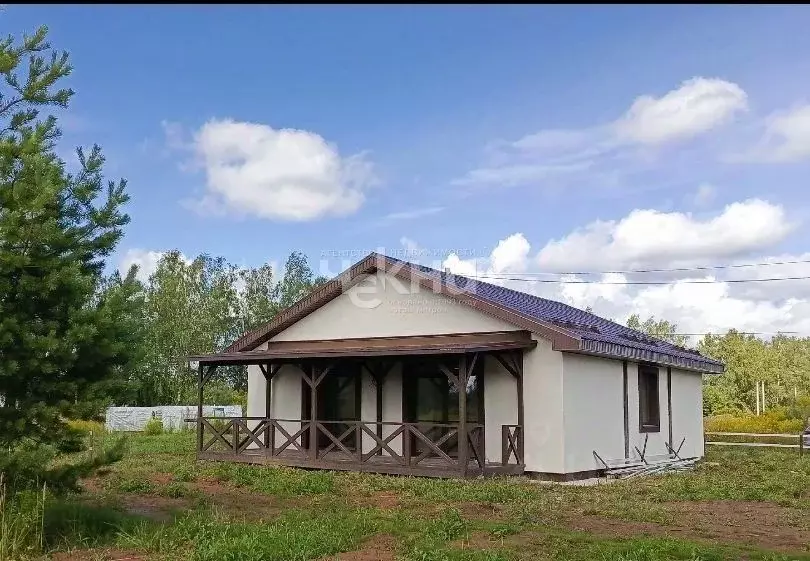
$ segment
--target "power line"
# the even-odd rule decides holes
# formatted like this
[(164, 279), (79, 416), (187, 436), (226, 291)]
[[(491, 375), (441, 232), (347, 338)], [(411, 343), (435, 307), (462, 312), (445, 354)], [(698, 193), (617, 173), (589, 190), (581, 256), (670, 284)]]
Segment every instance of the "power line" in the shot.
[(609, 281), (587, 280), (576, 279), (572, 280), (550, 279), (519, 278), (515, 277), (494, 277), (488, 274), (483, 274), (471, 278), (478, 278), (485, 279), (490, 278), (494, 280), (519, 281), (537, 283), (560, 284), (592, 284), (615, 285), (668, 285), (676, 283), (679, 284), (708, 284), (731, 283), (753, 283), (783, 281), (810, 280), (810, 276), (784, 277), (752, 279), (736, 279), (718, 280), (698, 279), (692, 280), (688, 279), (684, 280), (656, 281)]
[[(800, 333), (796, 331), (786, 331), (764, 332), (755, 332), (735, 331), (735, 334), (746, 335), (797, 335)], [(707, 332), (705, 333), (675, 333), (671, 335), (676, 336), (699, 336), (714, 335), (721, 336), (724, 334), (720, 332)], [(727, 332), (732, 330), (730, 328)]]
[[(628, 270), (563, 272), (548, 272), (520, 273), (524, 275), (593, 275), (616, 274), (653, 273), (699, 271), (759, 267), (780, 265), (803, 264), (810, 264), (810, 259), (804, 260), (794, 260), (754, 263), (734, 264), (703, 266), (672, 268), (632, 269)], [(506, 275), (511, 273), (488, 273), (492, 275)]]

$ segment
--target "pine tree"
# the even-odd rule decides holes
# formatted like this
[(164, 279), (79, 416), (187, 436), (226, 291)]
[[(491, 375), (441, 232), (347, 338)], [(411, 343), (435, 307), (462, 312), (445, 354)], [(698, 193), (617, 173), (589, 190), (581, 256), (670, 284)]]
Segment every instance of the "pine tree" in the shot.
[(130, 279), (127, 290), (118, 291), (114, 297), (100, 297), (105, 261), (115, 247), (129, 218), (121, 209), (128, 199), (124, 181), (106, 182), (103, 176), (104, 159), (98, 145), (87, 152), (77, 149), (78, 171), (68, 174), (65, 163), (54, 152), (60, 133), (55, 116), (46, 113), (67, 108), (74, 91), (57, 86), (71, 71), (67, 53), (54, 51), (46, 41), (47, 27), (17, 41), (12, 37), (0, 41), (0, 68), (4, 81), (0, 88), (0, 446), (6, 450), (25, 444), (54, 444), (63, 449), (75, 448), (76, 440), (63, 419), (89, 394), (130, 362), (131, 347), (114, 326), (121, 309), (134, 305)]

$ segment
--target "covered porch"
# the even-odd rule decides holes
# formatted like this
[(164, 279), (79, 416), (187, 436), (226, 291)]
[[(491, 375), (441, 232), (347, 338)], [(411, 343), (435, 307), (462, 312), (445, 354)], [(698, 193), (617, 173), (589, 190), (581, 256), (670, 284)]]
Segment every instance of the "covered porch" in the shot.
[[(537, 345), (528, 331), (497, 332), (311, 341), (270, 341), (263, 349), (190, 357), (199, 362), (198, 381), (197, 458), (202, 459), (294, 466), (299, 467), (441, 477), (465, 477), (495, 474), (518, 474), (524, 471), (523, 353)], [(250, 373), (248, 415), (240, 418), (202, 417), (202, 390), (220, 366), (247, 365)]]

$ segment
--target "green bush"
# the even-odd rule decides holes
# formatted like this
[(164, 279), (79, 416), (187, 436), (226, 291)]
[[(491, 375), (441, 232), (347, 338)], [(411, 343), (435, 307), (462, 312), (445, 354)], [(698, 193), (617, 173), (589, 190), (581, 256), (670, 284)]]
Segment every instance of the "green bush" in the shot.
[(9, 492), (13, 494), (23, 490), (41, 490), (43, 485), (47, 486), (48, 491), (58, 494), (78, 490), (77, 481), (95, 472), (98, 468), (109, 465), (121, 459), (124, 452), (124, 440), (119, 438), (100, 442), (92, 449), (68, 456), (60, 455), (57, 449), (51, 446), (30, 444), (9, 450), (0, 450), (0, 473)]
[(704, 422), (705, 431), (713, 432), (767, 433), (798, 434), (804, 429), (805, 423), (801, 418), (789, 418), (786, 410), (781, 408), (771, 411), (767, 411), (758, 416), (750, 414), (724, 414), (707, 417)]
[(143, 432), (144, 435), (153, 436), (163, 434), (164, 430), (163, 424), (161, 420), (155, 417), (153, 417), (148, 421), (144, 427)]
[(87, 436), (91, 434), (96, 435), (100, 435), (106, 433), (105, 425), (102, 422), (86, 420), (76, 419), (74, 420), (68, 420), (67, 425), (75, 431)]

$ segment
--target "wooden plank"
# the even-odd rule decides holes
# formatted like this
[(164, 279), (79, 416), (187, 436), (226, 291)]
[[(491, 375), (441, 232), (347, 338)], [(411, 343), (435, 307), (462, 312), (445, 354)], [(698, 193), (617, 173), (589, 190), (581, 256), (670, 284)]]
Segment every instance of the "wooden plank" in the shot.
[(457, 430), (452, 429), (436, 441), (435, 442), (431, 440), (423, 433), (417, 429), (418, 432), (417, 437), (427, 443), (428, 449), (420, 454), (417, 458), (413, 460), (413, 464), (419, 464), (421, 461), (430, 456), (431, 452), (435, 453), (437, 456), (442, 457), (452, 464), (453, 460), (439, 447), (454, 436), (458, 436), (461, 439)]
[(316, 426), (319, 432), (326, 435), (332, 443), (321, 451), (321, 455), (326, 455), (333, 449), (337, 447), (345, 453), (351, 455), (354, 453), (346, 447), (343, 441), (350, 434), (356, 431), (356, 425), (353, 425), (338, 437), (335, 437), (333, 433), (321, 422), (317, 422)]
[(518, 397), (518, 425), (520, 433), (520, 438), (518, 442), (518, 447), (519, 457), (518, 462), (522, 464), (524, 460), (525, 446), (525, 405), (524, 382), (524, 355), (523, 351), (517, 351), (518, 358), (517, 365), (518, 375), (516, 380)]
[(200, 363), (198, 366), (198, 395), (197, 428), (197, 448), (198, 452), (203, 451), (203, 441), (204, 437), (203, 432), (203, 405), (204, 397), (203, 370), (204, 366)]
[(767, 437), (797, 438), (802, 435), (797, 433), (797, 434), (768, 433), (748, 433), (726, 432), (704, 432), (705, 435), (733, 436)]
[(673, 431), (672, 408), (672, 374), (671, 367), (667, 367), (667, 400), (668, 422), (668, 442), (672, 444), (673, 438)]
[(737, 446), (760, 447), (788, 448), (801, 448), (800, 444), (782, 444), (760, 443), (738, 443), (730, 442), (710, 441), (706, 441), (705, 444), (710, 445)]
[(459, 418), (458, 437), (458, 451), (459, 461), (461, 465), (462, 475), (466, 476), (469, 461), (468, 457), (467, 440), (467, 427), (466, 423), (467, 413), (467, 384), (469, 373), (467, 369), (468, 364), (467, 355), (460, 355), (459, 360), (458, 388), (459, 392), (459, 408), (458, 412)]
[[(395, 458), (405, 464), (404, 456), (402, 456), (390, 447), (390, 443), (398, 436), (407, 432), (405, 426), (401, 425), (384, 439), (373, 432), (370, 431), (366, 425), (361, 423), (361, 436), (363, 431), (364, 432), (370, 435), (376, 442), (375, 447), (369, 452), (362, 456), (362, 461), (368, 461), (368, 458), (382, 452), (383, 449), (388, 451), (390, 457)], [(403, 434), (403, 439), (406, 437)]]
[(278, 449), (270, 448), (272, 452), (280, 454), (288, 447), (292, 445), (300, 452), (304, 453), (304, 447), (297, 442), (301, 435), (310, 428), (308, 423), (303, 425), (299, 430), (292, 435), (288, 432), (279, 424), (278, 420), (271, 420), (274, 427), (287, 439)]

